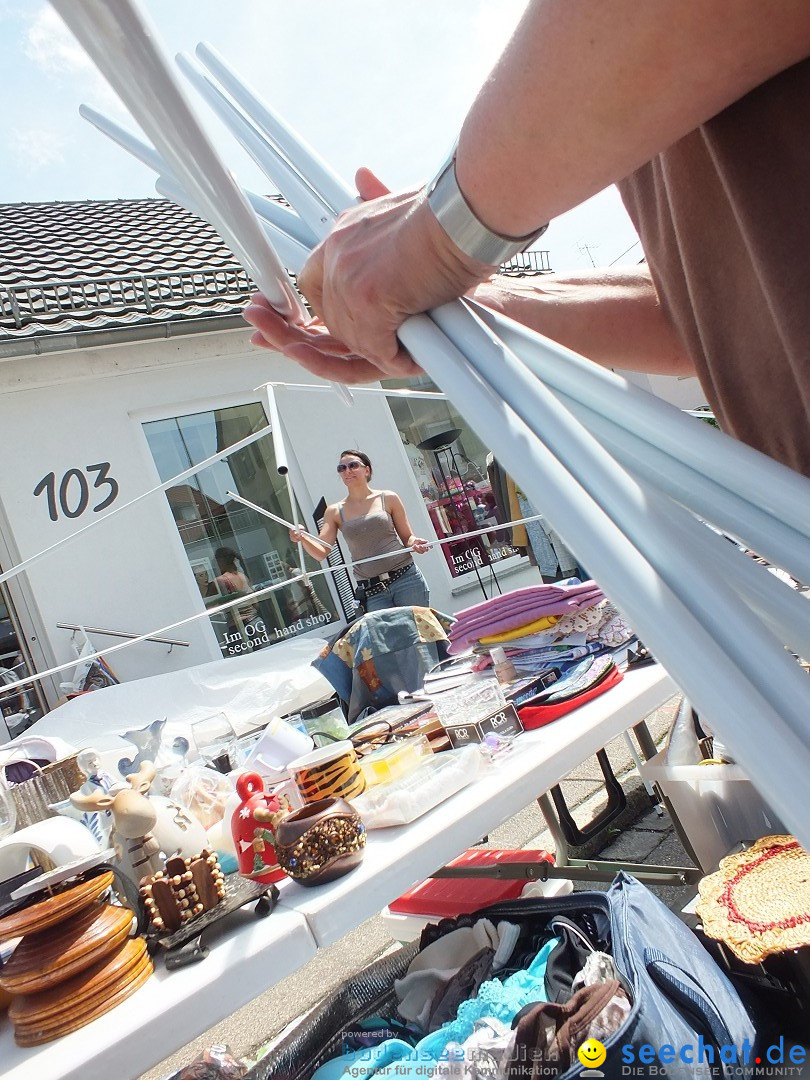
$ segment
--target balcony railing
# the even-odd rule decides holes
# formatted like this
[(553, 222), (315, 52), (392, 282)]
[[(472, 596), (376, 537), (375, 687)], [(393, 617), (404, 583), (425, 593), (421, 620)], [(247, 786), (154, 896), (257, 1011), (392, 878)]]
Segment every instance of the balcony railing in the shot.
[(253, 289), (249, 276), (241, 266), (233, 264), (214, 269), (132, 274), (105, 278), (60, 280), (0, 288), (0, 320), (13, 322), (17, 330), (34, 320), (47, 316), (92, 310), (113, 314), (136, 311), (151, 314), (156, 308), (196, 301), (203, 303), (225, 298), (239, 304), (248, 299)]
[[(197, 301), (202, 305), (213, 300), (229, 300), (236, 304), (246, 302), (255, 289), (246, 271), (236, 263), (215, 269), (132, 274), (101, 278), (60, 280), (11, 286), (0, 286), (0, 323), (20, 329), (29, 323), (47, 316), (92, 311), (115, 314), (139, 311), (149, 315), (159, 308)], [(551, 272), (548, 250), (534, 250), (518, 254), (501, 267), (501, 273), (516, 276)]]
[(500, 267), (500, 272), (516, 276), (523, 274), (546, 273), (553, 272), (550, 263), (548, 250), (532, 250), (527, 252), (519, 253)]

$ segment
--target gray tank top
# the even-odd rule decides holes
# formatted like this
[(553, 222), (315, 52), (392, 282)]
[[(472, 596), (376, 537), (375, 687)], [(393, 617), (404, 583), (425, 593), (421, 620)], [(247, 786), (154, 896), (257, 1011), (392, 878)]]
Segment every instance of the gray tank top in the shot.
[(385, 508), (384, 495), (380, 494), (372, 501), (372, 509), (365, 516), (345, 519), (343, 502), (339, 504), (341, 528), (353, 560), (364, 559), (374, 556), (379, 556), (354, 568), (355, 577), (359, 579), (371, 578), (404, 566), (413, 560), (409, 551), (392, 556), (385, 553), (402, 548), (403, 544), (395, 530), (391, 516)]

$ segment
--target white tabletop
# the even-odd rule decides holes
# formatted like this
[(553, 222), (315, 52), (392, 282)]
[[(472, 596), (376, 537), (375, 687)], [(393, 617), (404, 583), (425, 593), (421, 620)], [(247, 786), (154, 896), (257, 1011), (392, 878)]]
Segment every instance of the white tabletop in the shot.
[(674, 683), (658, 664), (628, 672), (616, 687), (541, 729), (520, 734), (509, 754), (481, 778), (409, 825), (369, 831), (363, 863), (349, 874), (328, 885), (309, 889), (289, 880), (282, 885), (280, 905), (303, 914), (319, 947), (327, 946), (458, 855), (554, 785), (618, 734), (638, 723), (678, 691)]
[(209, 929), (204, 940), (212, 949), (206, 960), (169, 973), (158, 960), (155, 974), (129, 1000), (77, 1032), (36, 1049), (24, 1050), (15, 1046), (9, 1018), (0, 1018), (0, 1079), (9, 1080), (131, 1080), (315, 957), (318, 948), (332, 943), (459, 854), (548, 789), (614, 737), (640, 721), (677, 691), (673, 681), (657, 664), (630, 672), (615, 688), (540, 730), (522, 734), (508, 755), (480, 779), (408, 826), (370, 831), (364, 861), (355, 871), (328, 885), (308, 889), (291, 881), (282, 883), (280, 904), (263, 920), (248, 910), (230, 915), (224, 930)]
[(158, 957), (155, 972), (140, 989), (113, 1010), (75, 1032), (37, 1048), (17, 1048), (8, 1016), (0, 1016), (0, 1076), (5, 1080), (125, 1080), (138, 1076), (315, 957), (318, 949), (302, 915), (292, 910), (275, 910), (263, 919), (256, 916), (250, 907), (230, 915), (219, 937), (212, 926), (203, 939), (212, 949), (203, 961), (169, 973)]

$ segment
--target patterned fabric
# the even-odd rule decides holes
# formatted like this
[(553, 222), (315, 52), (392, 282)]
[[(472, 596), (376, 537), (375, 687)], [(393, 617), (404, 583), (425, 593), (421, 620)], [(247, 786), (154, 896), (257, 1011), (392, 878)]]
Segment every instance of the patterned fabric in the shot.
[(599, 642), (608, 648), (616, 648), (632, 640), (636, 635), (619, 612), (614, 610), (614, 614), (598, 629), (597, 636)]
[[(544, 520), (527, 523), (525, 527), (541, 573), (545, 577), (555, 577), (558, 569), (563, 576), (577, 571), (577, 561), (560, 537)], [(522, 493), (518, 493), (519, 508), (523, 517), (535, 516), (536, 511)]]
[(610, 601), (604, 600), (590, 608), (570, 613), (560, 617), (555, 627), (558, 637), (563, 638), (573, 634), (585, 634), (587, 638), (595, 636), (595, 631), (606, 621), (605, 610)]
[(452, 618), (433, 609), (420, 607), (397, 607), (371, 612), (359, 619), (338, 639), (326, 645), (313, 664), (331, 683), (343, 701), (348, 704), (348, 718), (351, 723), (366, 709), (378, 709), (397, 702), (399, 691), (413, 692), (423, 685), (425, 674), (439, 661), (438, 642), (447, 640), (447, 632), (453, 622)]

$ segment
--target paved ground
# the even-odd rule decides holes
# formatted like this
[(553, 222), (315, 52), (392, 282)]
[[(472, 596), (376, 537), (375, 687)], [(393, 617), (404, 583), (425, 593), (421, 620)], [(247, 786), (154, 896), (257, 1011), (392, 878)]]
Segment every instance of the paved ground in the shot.
[[(382, 919), (373, 917), (334, 945), (321, 951), (314, 960), (146, 1074), (140, 1080), (161, 1080), (189, 1061), (206, 1046), (225, 1043), (237, 1057), (250, 1057), (292, 1020), (322, 999), (331, 989), (393, 945)], [(625, 819), (602, 833), (588, 850), (570, 852), (575, 856), (591, 858), (598, 853), (600, 859), (671, 866), (690, 866), (689, 860), (677, 838), (669, 817), (654, 810), (636, 771), (624, 737), (620, 737), (607, 746), (609, 758), (629, 797)], [(490, 834), (485, 844), (498, 848), (554, 848), (538, 806), (534, 803)], [(584, 763), (562, 783), (565, 796), (579, 824), (586, 823), (601, 804), (601, 773), (595, 758)], [(679, 699), (675, 698), (647, 719), (654, 739), (660, 743), (670, 726)], [(693, 887), (655, 887), (656, 893), (676, 911), (694, 895)], [(607, 887), (583, 883), (577, 889)]]

